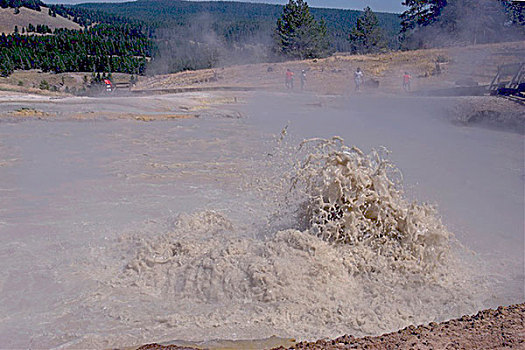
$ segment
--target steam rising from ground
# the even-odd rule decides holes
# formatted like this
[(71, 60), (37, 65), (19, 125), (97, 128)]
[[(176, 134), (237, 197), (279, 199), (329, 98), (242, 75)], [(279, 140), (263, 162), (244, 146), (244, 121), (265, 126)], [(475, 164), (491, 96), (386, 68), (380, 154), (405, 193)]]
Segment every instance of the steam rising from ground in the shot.
[(271, 53), (269, 48), (272, 41), (271, 32), (262, 32), (256, 31), (252, 34), (238, 33), (231, 27), (228, 35), (228, 27), (221, 28), (214, 24), (215, 19), (212, 14), (200, 14), (195, 16), (187, 23), (179, 23), (168, 28), (160, 28), (156, 30), (157, 42), (160, 50), (154, 59), (148, 66), (147, 71), (150, 75), (171, 73), (186, 70), (230, 66), (240, 64), (267, 62)]
[[(138, 297), (163, 305), (152, 317), (152, 322), (163, 329), (172, 338), (201, 339), (218, 337), (227, 338), (258, 338), (274, 334), (308, 339), (349, 333), (354, 335), (375, 334), (400, 328), (410, 324), (440, 320), (470, 312), (480, 307), (479, 298), (483, 290), (462, 258), (465, 253), (442, 224), (436, 212), (426, 204), (411, 203), (403, 197), (400, 173), (379, 150), (366, 155), (358, 149), (345, 146), (339, 137), (328, 140), (316, 140), (303, 143), (297, 155), (307, 154), (297, 162), (291, 176), (283, 175), (281, 198), (289, 199), (276, 208), (283, 215), (296, 212), (296, 224), (286, 229), (273, 231), (275, 226), (271, 222), (262, 234), (245, 232), (224, 215), (211, 210), (181, 215), (167, 232), (148, 238), (137, 235), (123, 238), (122, 246), (134, 253), (121, 274), (110, 282), (113, 291), (134, 289)], [(136, 319), (123, 308), (110, 311), (113, 317), (139, 323), (147, 313), (138, 312), (142, 319)]]
[[(504, 5), (505, 1), (483, 0), (449, 0), (434, 23), (416, 29), (411, 35), (408, 42), (403, 44), (409, 47), (420, 47), (424, 46), (439, 47), (509, 41), (523, 40), (525, 33), (519, 18), (512, 18), (522, 16), (523, 5), (517, 2), (513, 4), (509, 1)], [(515, 12), (510, 11), (506, 13), (505, 6), (515, 6)]]

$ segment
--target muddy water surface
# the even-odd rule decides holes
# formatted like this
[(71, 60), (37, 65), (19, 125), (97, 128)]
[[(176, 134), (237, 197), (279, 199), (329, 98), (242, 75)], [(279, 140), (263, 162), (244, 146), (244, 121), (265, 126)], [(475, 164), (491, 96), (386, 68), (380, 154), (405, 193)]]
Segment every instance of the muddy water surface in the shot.
[[(308, 96), (263, 95), (238, 108), (244, 119), (214, 118), (145, 122), (122, 120), (0, 122), (0, 264), (0, 335), (5, 347), (107, 347), (173, 339), (191, 340), (257, 338), (275, 335), (310, 339), (323, 336), (376, 334), (411, 324), (440, 320), (499, 304), (523, 301), (523, 135), (454, 125), (441, 115), (441, 102), (349, 100)], [(295, 161), (294, 148), (302, 138), (315, 137), (329, 138), (337, 134), (366, 151), (382, 145), (392, 150), (391, 159), (402, 171), (408, 197), (436, 203), (443, 222), (462, 244), (477, 252), (475, 256), (456, 246), (449, 259), (430, 273), (400, 272), (365, 249), (338, 247), (308, 233), (294, 220), (277, 220), (269, 214), (286, 212), (275, 202), (286, 202), (281, 181), (287, 166)], [(287, 146), (279, 146), (279, 133), (288, 124)], [(412, 272), (412, 261), (403, 268)], [(387, 266), (383, 272), (369, 271)]]

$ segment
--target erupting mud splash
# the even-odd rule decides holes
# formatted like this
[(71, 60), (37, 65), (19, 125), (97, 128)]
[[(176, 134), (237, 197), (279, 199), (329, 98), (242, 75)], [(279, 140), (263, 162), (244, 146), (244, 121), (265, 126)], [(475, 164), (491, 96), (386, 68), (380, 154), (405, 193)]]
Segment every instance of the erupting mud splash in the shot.
[[(310, 339), (351, 335), (378, 334), (407, 326), (472, 314), (484, 308), (523, 301), (523, 195), (523, 135), (458, 126), (441, 117), (441, 100), (372, 99), (328, 100), (327, 106), (310, 106), (311, 96), (283, 96), (263, 95), (244, 106), (236, 106), (245, 118), (228, 118), (225, 113), (147, 123), (130, 120), (12, 120), (0, 122), (0, 265), (0, 336), (7, 348), (110, 348), (173, 340), (258, 339), (274, 336)], [(131, 113), (140, 103), (151, 109), (187, 103), (187, 95), (105, 101), (95, 109)], [(28, 106), (52, 114), (71, 109), (83, 111), (94, 101)], [(383, 149), (365, 153), (330, 136), (340, 134), (364, 151), (385, 144), (392, 152), (392, 157)], [(446, 229), (435, 209), (413, 199), (435, 200), (446, 221)], [(291, 126), (291, 137), (283, 132), (276, 142), (271, 137), (285, 121)], [(476, 250), (477, 255), (470, 254), (461, 244)], [(405, 181), (395, 166), (403, 169)]]
[[(257, 234), (244, 232), (224, 215), (213, 210), (181, 215), (167, 232), (147, 238), (139, 234), (122, 237), (120, 244), (131, 256), (122, 272), (106, 285), (117, 300), (122, 291), (137, 298), (136, 313), (130, 312), (129, 305), (114, 303), (111, 317), (131, 323), (152, 324), (164, 340), (175, 339), (199, 340), (218, 338), (259, 338), (273, 335), (297, 337), (303, 339), (341, 335), (345, 333), (354, 335), (377, 334), (410, 325), (462, 315), (480, 307), (479, 296), (484, 292), (467, 265), (461, 261), (462, 249), (442, 224), (434, 209), (428, 205), (409, 202), (403, 195), (400, 173), (378, 150), (367, 155), (356, 148), (346, 147), (338, 137), (330, 140), (311, 140), (303, 143), (298, 154), (307, 154), (294, 168), (293, 174), (282, 185), (282, 196), (290, 199), (282, 206), (281, 215), (297, 214), (294, 227)], [(271, 224), (265, 229), (271, 231), (275, 225)]]
[[(342, 139), (336, 137), (331, 140), (311, 140), (303, 142), (304, 145), (313, 141), (316, 145), (301, 167), (295, 180), (305, 182), (304, 187), (309, 198), (305, 206), (305, 218), (309, 220), (310, 232), (326, 241), (345, 245), (366, 247), (374, 257), (385, 259), (384, 266), (393, 269), (404, 269), (420, 273), (432, 271), (436, 266), (442, 263), (443, 256), (448, 253), (450, 235), (431, 206), (408, 202), (403, 196), (400, 172), (384, 157), (375, 149), (368, 156), (356, 147), (349, 148), (345, 146)], [(374, 271), (374, 267), (369, 263), (362, 262)]]

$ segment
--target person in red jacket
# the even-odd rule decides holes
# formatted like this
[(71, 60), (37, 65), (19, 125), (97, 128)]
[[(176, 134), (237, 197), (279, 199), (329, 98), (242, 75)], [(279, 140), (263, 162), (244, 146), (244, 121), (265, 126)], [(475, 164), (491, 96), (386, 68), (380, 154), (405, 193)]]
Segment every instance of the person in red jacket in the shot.
[(410, 86), (412, 78), (410, 74), (408, 72), (404, 72), (406, 73), (403, 76), (403, 88), (406, 92), (410, 91)]
[(289, 89), (293, 89), (293, 79), (294, 73), (289, 69), (287, 69), (285, 79), (285, 86)]

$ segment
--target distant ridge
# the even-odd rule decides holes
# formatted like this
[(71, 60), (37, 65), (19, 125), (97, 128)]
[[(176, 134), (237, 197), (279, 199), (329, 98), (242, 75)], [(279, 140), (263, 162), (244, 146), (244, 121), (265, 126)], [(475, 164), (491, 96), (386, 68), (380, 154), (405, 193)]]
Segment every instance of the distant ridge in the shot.
[[(195, 20), (200, 18), (204, 15), (212, 28), (220, 35), (224, 33), (242, 38), (247, 33), (252, 36), (256, 32), (271, 35), (275, 27), (276, 21), (282, 12), (283, 5), (227, 1), (199, 1), (169, 0), (139, 0), (134, 2), (114, 3), (85, 3), (74, 6), (95, 10), (99, 10), (116, 15), (140, 20), (158, 28), (172, 28), (176, 26), (185, 26), (193, 24)], [(311, 8), (311, 12), (317, 20), (325, 19), (332, 41), (337, 51), (349, 51), (350, 47), (347, 37), (362, 11), (324, 8)], [(397, 43), (397, 38), (400, 28), (400, 19), (397, 14), (377, 12), (379, 23), (386, 35), (391, 47), (395, 47)]]

